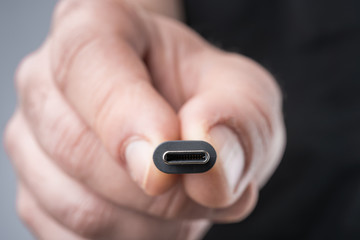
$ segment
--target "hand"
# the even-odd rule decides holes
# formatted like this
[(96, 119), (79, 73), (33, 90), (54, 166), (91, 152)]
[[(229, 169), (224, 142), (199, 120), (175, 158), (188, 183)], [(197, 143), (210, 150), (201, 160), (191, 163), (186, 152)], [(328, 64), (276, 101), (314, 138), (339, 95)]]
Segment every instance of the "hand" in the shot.
[[(239, 221), (248, 215), (255, 205), (259, 188), (267, 181), (279, 162), (284, 146), (284, 130), (281, 109), (281, 94), (272, 76), (256, 63), (243, 56), (224, 52), (207, 43), (187, 27), (176, 21), (146, 11), (132, 4), (109, 1), (70, 0), (61, 2), (55, 12), (51, 32), (41, 48), (23, 61), (17, 72), (16, 81), (19, 103), (16, 111), (7, 128), (5, 140), (7, 150), (19, 177), (18, 200), (19, 214), (35, 235), (42, 239), (174, 239), (195, 239), (201, 237), (213, 221), (226, 222)], [(211, 170), (203, 174), (169, 175), (158, 171), (152, 161), (152, 153), (156, 146), (166, 140), (208, 140), (218, 152), (218, 161)]]

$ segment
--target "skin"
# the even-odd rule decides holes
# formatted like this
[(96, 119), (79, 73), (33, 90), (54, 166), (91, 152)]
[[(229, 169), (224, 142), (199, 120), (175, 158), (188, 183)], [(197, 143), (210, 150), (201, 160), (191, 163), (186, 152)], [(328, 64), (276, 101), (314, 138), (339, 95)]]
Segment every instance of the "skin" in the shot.
[[(257, 63), (241, 55), (225, 52), (212, 46), (190, 29), (174, 18), (181, 19), (180, 4), (172, 0), (163, 6), (161, 1), (141, 1), (136, 5), (134, 1), (96, 0), (69, 0), (60, 2), (55, 11), (51, 30), (43, 45), (35, 52), (22, 61), (15, 77), (18, 96), (18, 105), (4, 136), (6, 148), (16, 170), (19, 179), (17, 203), (19, 215), (38, 239), (200, 239), (213, 222), (237, 222), (246, 217), (255, 206), (259, 189), (264, 185), (279, 163), (283, 151), (285, 138), (281, 107), (281, 94), (273, 77)], [(206, 140), (214, 146), (218, 154), (218, 161), (211, 170), (203, 174), (170, 175), (158, 171), (151, 160), (153, 151), (162, 141), (177, 140)]]

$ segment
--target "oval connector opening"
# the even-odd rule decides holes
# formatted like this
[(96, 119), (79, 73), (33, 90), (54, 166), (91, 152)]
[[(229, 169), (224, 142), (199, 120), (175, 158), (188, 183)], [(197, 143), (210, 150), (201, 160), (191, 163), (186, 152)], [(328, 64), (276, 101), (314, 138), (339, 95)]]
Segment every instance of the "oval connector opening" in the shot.
[(209, 161), (210, 157), (209, 153), (203, 150), (185, 150), (183, 151), (166, 151), (163, 155), (163, 160), (165, 164), (170, 165), (184, 165), (201, 164), (205, 164)]

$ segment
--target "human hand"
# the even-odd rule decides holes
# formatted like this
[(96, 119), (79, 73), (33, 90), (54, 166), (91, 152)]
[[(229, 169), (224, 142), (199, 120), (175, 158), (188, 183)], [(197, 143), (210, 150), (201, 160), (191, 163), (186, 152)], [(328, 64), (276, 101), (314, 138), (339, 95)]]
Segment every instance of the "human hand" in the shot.
[[(54, 15), (52, 30), (41, 48), (23, 61), (17, 73), (16, 82), (19, 99), (19, 105), (7, 129), (5, 139), (6, 147), (19, 177), (18, 207), (20, 215), (35, 235), (42, 239), (174, 239), (198, 239), (212, 222), (238, 221), (247, 216), (255, 206), (258, 190), (267, 180), (277, 165), (282, 154), (284, 142), (284, 130), (281, 111), (281, 94), (272, 76), (257, 64), (243, 56), (224, 52), (207, 43), (187, 27), (178, 22), (146, 11), (129, 3), (117, 3), (113, 1), (99, 1), (73, 0), (60, 3)], [(218, 154), (218, 161), (211, 170), (203, 174), (169, 175), (158, 171), (152, 161), (152, 153), (156, 146), (164, 141), (177, 139), (188, 140), (204, 140), (212, 143)]]

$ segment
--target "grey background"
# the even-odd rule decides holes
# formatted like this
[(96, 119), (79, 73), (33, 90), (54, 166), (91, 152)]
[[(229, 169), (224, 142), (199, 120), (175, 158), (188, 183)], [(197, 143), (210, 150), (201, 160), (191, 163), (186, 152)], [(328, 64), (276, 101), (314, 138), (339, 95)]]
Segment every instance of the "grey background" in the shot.
[[(48, 32), (52, 11), (57, 0), (1, 0), (0, 3), (0, 128), (2, 137), (6, 123), (14, 110), (16, 99), (13, 81), (14, 72), (20, 60), (26, 55), (39, 47)], [(34, 239), (18, 218), (16, 214), (15, 206), (16, 184), (16, 178), (11, 165), (1, 144), (0, 151), (0, 240), (25, 240)]]

